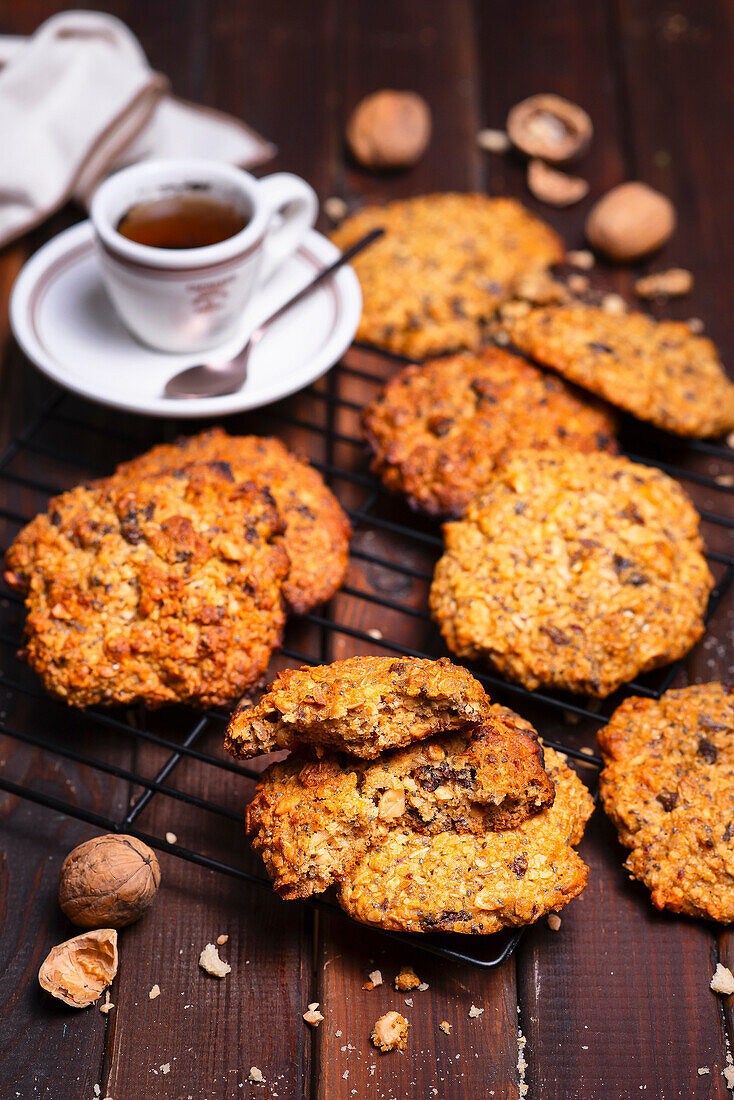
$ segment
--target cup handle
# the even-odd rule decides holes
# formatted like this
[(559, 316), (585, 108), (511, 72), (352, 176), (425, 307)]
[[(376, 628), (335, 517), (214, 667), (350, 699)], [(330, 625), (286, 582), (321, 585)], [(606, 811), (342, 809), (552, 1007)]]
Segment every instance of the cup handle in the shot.
[(270, 222), (264, 242), (264, 253), (260, 274), (260, 282), (266, 282), (290, 255), (294, 253), (310, 228), (314, 225), (318, 211), (318, 201), (315, 192), (303, 179), (288, 173), (277, 173), (260, 180), (258, 186), (261, 199), (268, 211)]

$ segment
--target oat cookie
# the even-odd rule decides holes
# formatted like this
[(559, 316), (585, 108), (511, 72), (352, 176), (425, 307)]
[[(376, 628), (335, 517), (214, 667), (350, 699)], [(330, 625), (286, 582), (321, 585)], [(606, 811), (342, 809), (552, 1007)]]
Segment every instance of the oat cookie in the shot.
[(339, 248), (345, 249), (376, 226), (385, 227), (385, 236), (352, 262), (362, 286), (364, 307), (356, 338), (416, 359), (464, 348), (477, 348), (482, 337), (484, 324), (511, 293), (515, 279), (562, 261), (565, 252), (561, 241), (554, 231), (511, 198), (489, 198), (481, 194), (438, 193), (367, 208), (346, 219), (331, 236)]
[(284, 594), (290, 606), (300, 614), (331, 597), (344, 581), (348, 562), (348, 544), (351, 530), (348, 518), (316, 470), (290, 453), (279, 439), (256, 436), (232, 437), (217, 427), (198, 435), (155, 447), (145, 454), (119, 467), (114, 477), (128, 481), (164, 470), (172, 472), (190, 462), (218, 462), (227, 465), (237, 481), (252, 481), (258, 488), (271, 493), (285, 523), (285, 545), (290, 558), (290, 568), (284, 588)]
[(552, 910), (559, 910), (583, 890), (589, 871), (573, 847), (580, 842), (586, 822), (593, 811), (593, 801), (584, 785), (553, 749), (545, 748), (546, 766), (556, 789), (554, 804), (513, 829), (476, 835), (442, 832), (428, 838), (407, 828), (393, 828), (380, 844), (369, 848), (342, 877), (338, 890), (339, 904), (355, 919), (390, 930), (417, 932), (446, 931), (488, 935), (505, 927), (529, 923)]
[(604, 808), (618, 829), (620, 842), (631, 850), (624, 866), (651, 891), (654, 906), (726, 923), (734, 922), (734, 689), (710, 682), (667, 692), (660, 700), (629, 698), (619, 706), (598, 738), (605, 765), (599, 780)]
[(553, 375), (542, 372), (504, 349), (489, 347), (478, 353), (466, 353), (431, 361), (420, 367), (408, 366), (392, 379), (363, 414), (364, 433), (375, 457), (371, 466), (389, 489), (404, 493), (413, 507), (433, 515), (460, 516), (473, 497), (488, 484), (495, 470), (515, 450), (529, 447), (542, 449), (561, 446), (584, 451), (615, 450), (615, 418), (599, 404), (582, 396)]
[(544, 685), (604, 697), (640, 672), (668, 663), (687, 652), (703, 632), (703, 618), (713, 581), (703, 556), (698, 516), (680, 485), (659, 471), (606, 453), (586, 454), (559, 451), (520, 451), (506, 463), (486, 492), (470, 505), (462, 521), (445, 524), (445, 551), (436, 568), (429, 602), (449, 648), (463, 658), (488, 658), (502, 673), (532, 689)]
[(375, 758), (382, 751), (481, 720), (489, 713), (490, 701), (480, 683), (463, 668), (453, 665), (447, 657), (436, 661), (406, 657), (357, 656), (322, 666), (307, 666), (282, 672), (256, 706), (241, 704), (231, 716), (224, 747), (235, 756), (246, 757), (303, 744), (344, 751), (366, 759)]
[(310, 750), (301, 750), (267, 769), (247, 810), (247, 825), (254, 849), (261, 855), (278, 894), (289, 899), (320, 892), (339, 879), (371, 845), (381, 845), (389, 832), (398, 827), (428, 837), (444, 831), (482, 835), (491, 830), (512, 828), (552, 804), (555, 790), (543, 766), (543, 757), (533, 727), (505, 708), (493, 705), (490, 716), (480, 725), (386, 753), (371, 763), (329, 752), (318, 760)]
[(734, 384), (727, 378), (714, 345), (707, 337), (693, 334), (686, 323), (655, 320), (639, 312), (612, 314), (591, 306), (539, 307), (520, 317), (508, 318), (503, 326), (515, 346), (539, 362), (558, 371), (561, 375), (642, 419), (679, 435), (703, 438), (718, 435), (734, 428)]
[(142, 481), (78, 487), (51, 500), (48, 512), (37, 516), (18, 536), (6, 555), (6, 582), (25, 594), (28, 609), (24, 654), (49, 691), (77, 706), (142, 701), (151, 706), (177, 701), (206, 706), (226, 703), (261, 680), (274, 647), (279, 645), (285, 619), (282, 586), (289, 569), (281, 518), (269, 494), (248, 483), (237, 483), (230, 472), (214, 466), (193, 465), (174, 474), (151, 474)]

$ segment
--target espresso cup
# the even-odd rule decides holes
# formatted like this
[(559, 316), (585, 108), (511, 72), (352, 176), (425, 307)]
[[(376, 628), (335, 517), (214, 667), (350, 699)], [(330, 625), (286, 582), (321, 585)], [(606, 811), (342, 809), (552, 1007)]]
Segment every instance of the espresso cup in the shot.
[[(243, 313), (254, 292), (294, 253), (315, 221), (319, 205), (312, 187), (295, 175), (280, 173), (259, 180), (234, 166), (201, 159), (168, 159), (141, 163), (122, 170), (107, 179), (94, 194), (90, 212), (103, 279), (112, 302), (123, 323), (138, 339), (154, 348), (170, 352), (195, 352), (208, 350), (234, 336), (241, 328)], [(116, 230), (121, 218), (135, 205), (194, 191), (235, 206), (245, 219), (245, 228), (223, 241), (202, 247), (179, 249), (155, 247), (130, 240)]]

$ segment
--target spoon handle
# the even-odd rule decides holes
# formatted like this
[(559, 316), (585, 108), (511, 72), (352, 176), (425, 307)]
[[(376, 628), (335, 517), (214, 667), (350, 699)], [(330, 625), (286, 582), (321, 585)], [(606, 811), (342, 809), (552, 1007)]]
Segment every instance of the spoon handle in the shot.
[(345, 264), (383, 235), (386, 231), (381, 226), (371, 231), (348, 248), (331, 264), (322, 270), (304, 287), (294, 296), (285, 303), (265, 321), (261, 324), (253, 335), (259, 339), (262, 332), (292, 307), (302, 300), (324, 281)]

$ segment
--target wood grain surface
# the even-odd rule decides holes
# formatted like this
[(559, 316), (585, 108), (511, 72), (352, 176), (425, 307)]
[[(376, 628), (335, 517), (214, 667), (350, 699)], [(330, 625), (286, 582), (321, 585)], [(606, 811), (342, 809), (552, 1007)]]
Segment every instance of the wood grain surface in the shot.
[[(163, 853), (161, 894), (146, 917), (120, 935), (120, 971), (111, 991), (113, 1012), (70, 1011), (40, 993), (35, 974), (49, 947), (74, 933), (56, 906), (57, 871), (67, 850), (95, 831), (90, 825), (5, 793), (0, 798), (0, 1099), (88, 1100), (98, 1094), (116, 1100), (299, 1100), (514, 1098), (524, 1095), (517, 1060), (521, 1048), (530, 1100), (630, 1100), (634, 1097), (717, 1099), (731, 1095), (722, 1074), (733, 1023), (731, 1005), (708, 990), (717, 959), (734, 966), (734, 939), (716, 926), (654, 912), (645, 889), (627, 879), (613, 829), (598, 810), (581, 848), (592, 872), (587, 890), (564, 911), (558, 933), (542, 922), (527, 933), (514, 955), (494, 972), (448, 962), (340, 917), (276, 899), (270, 892)], [(571, 248), (583, 246), (583, 218), (593, 198), (623, 179), (640, 178), (670, 194), (680, 214), (674, 241), (642, 271), (676, 264), (695, 272), (693, 295), (656, 311), (675, 317), (701, 316), (727, 359), (734, 358), (734, 325), (729, 274), (734, 267), (734, 162), (729, 147), (733, 118), (734, 6), (727, 0), (524, 0), (268, 0), (119, 0), (96, 5), (125, 19), (177, 94), (238, 114), (280, 147), (270, 170), (292, 170), (308, 178), (323, 199), (340, 195), (350, 207), (442, 188), (518, 196), (557, 228)], [(361, 652), (389, 652), (390, 642), (419, 649), (437, 645), (423, 611), (435, 549), (430, 540), (395, 538), (389, 524), (408, 521), (404, 504), (385, 496), (376, 506), (379, 523), (360, 519), (368, 462), (356, 438), (359, 409), (400, 364), (375, 352), (353, 347), (342, 370), (279, 406), (228, 421), (229, 431), (278, 432), (293, 448), (328, 466), (336, 493), (357, 514), (350, 578), (331, 609), (342, 630), (329, 631), (315, 620), (293, 623), (274, 670), (292, 663), (289, 651), (322, 661)], [(2, 595), (0, 726), (28, 731), (58, 747), (56, 753), (36, 751), (9, 737), (0, 738), (2, 776), (119, 821), (144, 793), (118, 771), (154, 778), (169, 755), (163, 747), (115, 735), (114, 729), (43, 699), (32, 676), (13, 657), (22, 608)], [(3, 546), (48, 495), (28, 483), (62, 489), (188, 426), (138, 419), (67, 397), (61, 414), (13, 459), (0, 508)], [(474, 138), (481, 127), (501, 127), (513, 102), (539, 91), (556, 91), (585, 106), (595, 122), (595, 143), (578, 169), (591, 183), (590, 199), (563, 212), (543, 207), (527, 194), (521, 160), (482, 153)], [(252, 790), (251, 779), (186, 758), (167, 780), (178, 789), (218, 804), (227, 817), (158, 794), (143, 806), (135, 825), (157, 837), (173, 831), (179, 845), (256, 871), (237, 818)], [(361, 96), (384, 85), (422, 92), (433, 108), (434, 137), (423, 161), (401, 174), (369, 174), (350, 162), (341, 139), (347, 116)], [(3, 447), (59, 392), (25, 361), (9, 333), (6, 301), (25, 256), (83, 214), (69, 207), (24, 240), (0, 253), (0, 441)], [(695, 679), (732, 679), (732, 596), (725, 598), (683, 673)], [(624, 440), (632, 449), (716, 476), (733, 469), (628, 423)], [(375, 1019), (389, 1008), (401, 1010), (412, 1024), (406, 1053), (382, 1055), (368, 1041)], [(65, 4), (28, 0), (0, 5), (0, 33), (26, 34)], [(545, 732), (576, 746), (593, 746), (596, 722), (568, 722), (536, 705), (526, 711)], [(150, 717), (134, 712), (119, 716), (177, 744), (191, 727), (191, 715), (177, 709)], [(198, 969), (198, 952), (221, 934), (230, 937), (220, 950), (233, 971), (221, 982)], [(688, 485), (699, 507), (731, 515), (731, 493)], [(429, 988), (406, 995), (393, 990), (392, 978), (403, 964), (411, 964)], [(628, 296), (636, 271), (598, 268), (594, 280)], [(58, 754), (70, 749), (96, 756), (119, 774), (101, 774)], [(220, 755), (222, 723), (212, 716), (197, 748)], [(731, 554), (730, 531), (706, 523), (708, 544)], [(319, 1001), (326, 1020), (314, 1031), (301, 1018), (311, 1001)], [(361, 987), (372, 969), (381, 969), (384, 985), (368, 992)], [(417, 533), (435, 537), (439, 528), (415, 518)], [(262, 1086), (248, 1080), (253, 1065), (264, 1073)], [(19, 693), (8, 685), (18, 677), (29, 690)]]

